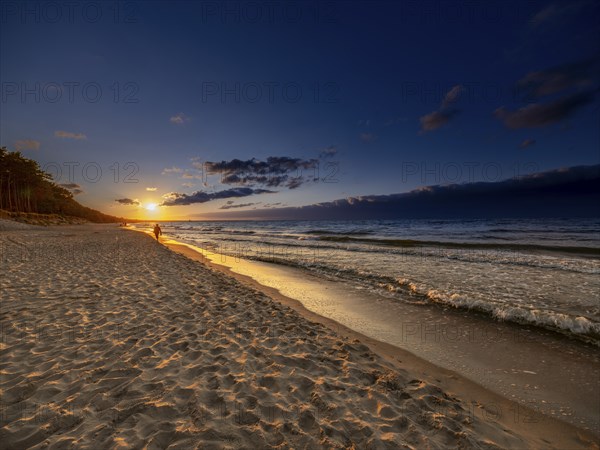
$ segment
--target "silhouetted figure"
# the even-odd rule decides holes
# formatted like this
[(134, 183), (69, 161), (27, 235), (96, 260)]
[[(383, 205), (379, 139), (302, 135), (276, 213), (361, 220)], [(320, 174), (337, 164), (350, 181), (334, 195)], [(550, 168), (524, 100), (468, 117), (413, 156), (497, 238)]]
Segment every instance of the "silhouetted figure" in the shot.
[(161, 234), (162, 236), (162, 231), (159, 225), (157, 224), (155, 224), (154, 229), (154, 231), (153, 229), (156, 239), (157, 241), (159, 237)]

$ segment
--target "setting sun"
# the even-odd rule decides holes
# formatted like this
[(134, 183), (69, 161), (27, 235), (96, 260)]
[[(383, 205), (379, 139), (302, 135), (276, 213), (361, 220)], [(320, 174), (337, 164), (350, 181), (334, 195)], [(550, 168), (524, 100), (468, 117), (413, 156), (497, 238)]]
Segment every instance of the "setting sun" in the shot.
[(156, 209), (157, 205), (154, 203), (149, 203), (144, 207), (149, 211), (154, 211)]

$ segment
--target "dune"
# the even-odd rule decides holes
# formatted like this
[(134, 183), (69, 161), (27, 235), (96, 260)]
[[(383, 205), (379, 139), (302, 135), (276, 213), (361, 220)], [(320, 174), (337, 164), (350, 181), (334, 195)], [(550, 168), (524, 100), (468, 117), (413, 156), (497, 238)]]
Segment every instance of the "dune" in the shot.
[(593, 435), (548, 417), (536, 426), (494, 414), (494, 407), (510, 408), (508, 401), (490, 404), (482, 390), (466, 392), (473, 384), (444, 381), (453, 375), (430, 367), (426, 378), (410, 357), (387, 358), (381, 346), (347, 333), (340, 333), (277, 298), (219, 270), (169, 249), (149, 236), (108, 225), (44, 227), (0, 225), (1, 314), (0, 373), (0, 440), (3, 448), (125, 448), (172, 449), (351, 448), (362, 449), (423, 448), (599, 448)]

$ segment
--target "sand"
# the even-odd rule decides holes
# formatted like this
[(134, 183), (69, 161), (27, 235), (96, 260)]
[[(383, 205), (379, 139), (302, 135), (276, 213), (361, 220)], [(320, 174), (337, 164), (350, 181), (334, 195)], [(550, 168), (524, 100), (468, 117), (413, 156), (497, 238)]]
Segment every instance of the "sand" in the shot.
[[(453, 392), (419, 376), (423, 372), (408, 362), (394, 362), (361, 341), (335, 332), (322, 321), (314, 321), (273, 297), (215, 269), (173, 251), (144, 234), (105, 225), (0, 229), (0, 259), (1, 279), (0, 440), (2, 448), (216, 448), (366, 448), (597, 448), (593, 436), (551, 419), (533, 430), (521, 421), (495, 420), (492, 407), (458, 395), (458, 383), (441, 383), (457, 389)], [(449, 375), (445, 371), (437, 372), (440, 379)]]

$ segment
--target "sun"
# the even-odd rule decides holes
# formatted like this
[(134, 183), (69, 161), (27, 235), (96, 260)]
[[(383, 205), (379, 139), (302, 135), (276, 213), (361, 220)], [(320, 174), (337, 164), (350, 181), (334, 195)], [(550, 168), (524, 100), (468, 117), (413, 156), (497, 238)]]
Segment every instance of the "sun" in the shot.
[(157, 205), (154, 203), (149, 203), (144, 207), (149, 211), (154, 211), (156, 209)]

